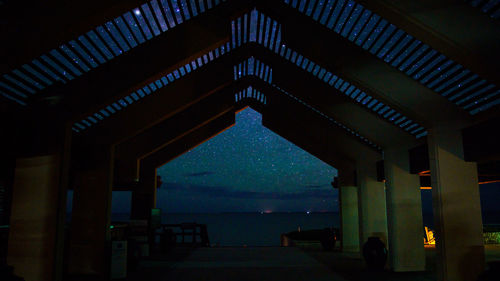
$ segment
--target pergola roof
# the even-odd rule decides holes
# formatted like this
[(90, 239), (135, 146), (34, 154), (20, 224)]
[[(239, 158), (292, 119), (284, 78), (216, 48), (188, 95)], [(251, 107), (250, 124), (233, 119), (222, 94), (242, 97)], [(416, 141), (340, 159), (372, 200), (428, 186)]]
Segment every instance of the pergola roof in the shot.
[[(7, 59), (0, 82), (0, 93), (5, 102), (12, 101), (18, 105), (19, 112), (29, 112), (33, 106), (38, 113), (56, 109), (78, 135), (93, 134), (88, 128), (96, 127), (95, 133), (114, 123), (107, 119), (117, 114), (129, 114), (129, 107), (140, 107), (152, 95), (165, 95), (164, 89), (171, 87), (180, 90), (187, 85), (184, 78), (217, 70), (232, 74), (234, 82), (248, 75), (247, 86), (231, 90), (237, 103), (245, 97), (253, 97), (267, 105), (266, 90), (280, 92), (307, 106), (378, 151), (391, 143), (389, 137), (400, 139), (414, 138), (415, 144), (438, 119), (465, 119), (463, 128), (481, 119), (483, 111), (494, 116), (500, 100), (498, 69), (489, 72), (491, 63), (481, 70), (467, 59), (456, 55), (458, 51), (445, 47), (435, 39), (422, 36), (433, 31), (423, 28), (416, 33), (411, 16), (407, 21), (393, 11), (381, 14), (372, 2), (345, 0), (224, 1), (212, 0), (155, 0), (150, 1), (126, 1), (113, 13), (112, 6), (102, 5), (103, 22), (98, 26), (96, 18), (87, 18), (89, 30), (68, 40), (69, 32), (62, 34), (63, 43), (54, 35), (47, 38), (58, 44), (34, 58), (21, 53)], [(487, 14), (480, 17), (490, 18), (485, 30), (498, 29), (499, 1), (465, 1)], [(208, 88), (223, 87), (231, 83), (225, 75)], [(474, 14), (479, 12), (462, 3), (460, 8)], [(84, 10), (76, 18), (84, 23), (83, 16), (91, 10)], [(437, 42), (435, 48), (426, 41)], [(86, 24), (78, 23), (79, 31)], [(7, 49), (16, 43), (9, 42)], [(6, 35), (13, 36), (9, 29)]]

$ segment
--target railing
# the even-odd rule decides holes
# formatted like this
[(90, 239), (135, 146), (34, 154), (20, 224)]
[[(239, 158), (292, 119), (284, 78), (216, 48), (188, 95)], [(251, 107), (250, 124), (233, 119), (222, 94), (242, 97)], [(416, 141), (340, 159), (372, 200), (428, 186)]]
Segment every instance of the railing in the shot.
[(206, 224), (188, 223), (182, 223), (180, 224), (162, 224), (159, 229), (160, 233), (158, 233), (158, 229), (155, 234), (160, 236), (160, 240), (166, 239), (171, 241), (178, 245), (205, 246), (209, 246), (209, 242), (207, 228)]

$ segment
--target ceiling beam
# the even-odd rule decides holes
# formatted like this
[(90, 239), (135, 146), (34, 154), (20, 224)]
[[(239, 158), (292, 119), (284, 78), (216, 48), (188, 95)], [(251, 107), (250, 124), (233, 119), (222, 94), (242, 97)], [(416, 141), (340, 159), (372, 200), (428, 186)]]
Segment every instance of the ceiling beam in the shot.
[(115, 146), (115, 186), (119, 183), (124, 183), (131, 182), (139, 178), (139, 171), (138, 166), (140, 159), (144, 158), (185, 135), (199, 128), (221, 116), (230, 113), (234, 114), (235, 110), (234, 97), (223, 90), (222, 91), (204, 99), (177, 114), (133, 137)]
[(348, 81), (367, 93), (371, 93), (374, 97), (428, 128), (440, 123), (453, 121), (458, 122), (465, 127), (472, 119), (467, 113), (436, 93), (417, 82), (398, 70), (392, 67), (363, 49), (293, 8), (278, 1), (267, 2), (259, 1), (258, 9), (265, 14), (272, 17), (282, 24), (283, 35), (282, 43), (342, 78)]
[(56, 100), (61, 99), (59, 103), (59, 110), (64, 113), (73, 121), (78, 121), (86, 116), (89, 112), (93, 113), (168, 74), (179, 67), (186, 64), (220, 46), (230, 39), (229, 21), (218, 17), (219, 13), (214, 13), (197, 17), (139, 46), (84, 75), (64, 85), (60, 84), (46, 89), (33, 97), (34, 101), (43, 104), (45, 100)]
[(491, 82), (500, 85), (500, 71), (497, 64), (500, 59), (500, 23), (477, 10), (461, 0), (422, 0), (418, 1), (410, 0), (358, 0), (358, 2), (416, 38), (429, 45), (433, 48)]
[(234, 91), (248, 86), (248, 81), (244, 80), (236, 82), (232, 82), (232, 72), (223, 62), (219, 62), (205, 68), (205, 69), (193, 72), (170, 84), (136, 104), (134, 104), (93, 126), (83, 133), (75, 140), (78, 144), (85, 145), (90, 144), (94, 145), (99, 144), (114, 145), (119, 143), (138, 134), (196, 103), (216, 93), (225, 95), (232, 97)]
[(416, 139), (411, 135), (396, 125), (392, 124), (371, 110), (356, 102), (335, 88), (324, 82), (310, 73), (263, 47), (255, 45), (253, 53), (255, 57), (273, 68), (273, 83), (339, 122), (356, 131), (365, 137), (373, 141), (382, 147), (386, 147), (399, 143), (416, 144)]
[(83, 34), (108, 21), (120, 16), (124, 13), (133, 9), (149, 1), (143, 0), (114, 0), (110, 1), (90, 0), (62, 1), (52, 0), (46, 1), (33, 1), (28, 3), (21, 1), (8, 1), (0, 6), (0, 16), (3, 22), (0, 34), (2, 41), (0, 48), (3, 62), (0, 71), (2, 73), (9, 72), (22, 64), (26, 63), (39, 56)]
[(263, 112), (263, 125), (267, 127), (286, 138), (295, 143), (300, 147), (304, 149), (307, 147), (312, 154), (321, 159), (325, 154), (328, 157), (339, 157), (343, 159), (348, 159), (353, 163), (358, 160), (367, 159), (381, 160), (381, 152), (363, 142), (357, 137), (349, 133), (313, 110), (298, 102), (290, 96), (286, 95), (271, 87), (268, 87), (260, 90), (270, 98), (265, 112)]
[(148, 167), (157, 168), (172, 160), (222, 132), (235, 124), (235, 116), (233, 112), (229, 112), (216, 118), (193, 131), (186, 134), (146, 157), (141, 159), (140, 165), (141, 169), (147, 169)]
[[(50, 0), (46, 1), (36, 1), (28, 5), (21, 1), (10, 1), (0, 6), (0, 15), (4, 23), (0, 32), (2, 43), (0, 49), (3, 60), (0, 69), (0, 74), (8, 73), (17, 67), (54, 49), (58, 49), (61, 45), (73, 40), (95, 28), (149, 2), (145, 0), (113, 0), (109, 1), (91, 0), (81, 0), (69, 1)], [(211, 14), (213, 19), (229, 21), (230, 16), (251, 8), (250, 0), (228, 1), (205, 13), (177, 26), (164, 34), (171, 33), (177, 29), (184, 29), (183, 26), (206, 15)], [(171, 41), (166, 46), (166, 52), (172, 43), (177, 44), (182, 41)]]

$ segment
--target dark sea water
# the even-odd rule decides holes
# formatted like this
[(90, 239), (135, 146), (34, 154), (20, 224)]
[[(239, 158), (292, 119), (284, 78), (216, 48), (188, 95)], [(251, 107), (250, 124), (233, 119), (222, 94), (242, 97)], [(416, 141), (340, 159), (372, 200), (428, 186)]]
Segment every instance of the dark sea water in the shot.
[[(210, 244), (221, 246), (280, 246), (280, 234), (296, 230), (300, 227), (303, 230), (324, 228), (331, 227), (339, 228), (340, 220), (338, 213), (272, 213), (268, 214), (252, 213), (221, 213), (219, 214), (162, 214), (162, 224), (179, 224), (185, 222), (195, 222), (201, 224), (206, 224), (210, 241)], [(112, 221), (123, 221), (128, 220), (128, 214), (113, 214)]]

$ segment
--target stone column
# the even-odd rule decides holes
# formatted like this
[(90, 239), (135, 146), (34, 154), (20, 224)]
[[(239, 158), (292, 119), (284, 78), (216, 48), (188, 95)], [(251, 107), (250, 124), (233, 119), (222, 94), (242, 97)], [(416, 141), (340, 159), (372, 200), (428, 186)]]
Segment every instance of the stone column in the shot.
[(434, 219), (437, 240), (436, 244), (438, 255), (438, 281), (462, 281), (477, 280), (478, 276), (484, 267), (484, 254), (483, 235), (477, 168), (475, 163), (464, 161), (462, 137), (460, 129), (455, 130), (448, 127), (429, 130), (428, 141), (432, 188)]
[(360, 248), (368, 239), (368, 237), (374, 236), (379, 237), (387, 246), (387, 228), (386, 205), (385, 187), (384, 183), (377, 181), (376, 166), (375, 161), (371, 162), (357, 163), (358, 200), (359, 230)]
[(62, 280), (65, 217), (66, 213), (66, 204), (71, 135), (70, 128), (61, 122), (56, 122), (47, 115), (31, 123), (21, 124), (22, 128), (16, 137), (15, 150), (16, 157), (12, 193), (12, 198), (10, 216), (10, 227), (8, 244), (7, 263), (14, 267), (14, 273), (28, 280)]
[(401, 146), (384, 150), (384, 167), (386, 179), (387, 197), (387, 207), (389, 243), (389, 263), (391, 268), (397, 272), (412, 271), (425, 271), (425, 256), (423, 240), (423, 226), (420, 184), (418, 175), (410, 174), (409, 165), (409, 155), (407, 147)]
[(109, 255), (107, 247), (110, 240), (110, 233), (109, 233), (111, 209), (113, 158), (112, 148), (109, 147), (105, 148), (92, 148), (87, 152), (85, 156), (79, 159), (81, 167), (77, 170), (74, 188), (73, 209), (71, 227), (69, 266), (68, 273), (73, 276), (84, 276), (97, 279), (106, 279), (109, 273), (108, 267)]
[(340, 185), (339, 189), (339, 193), (341, 210), (341, 217), (342, 249), (343, 252), (359, 252), (360, 248), (359, 243), (360, 242), (359, 235), (358, 201), (358, 196), (357, 187), (353, 185)]

